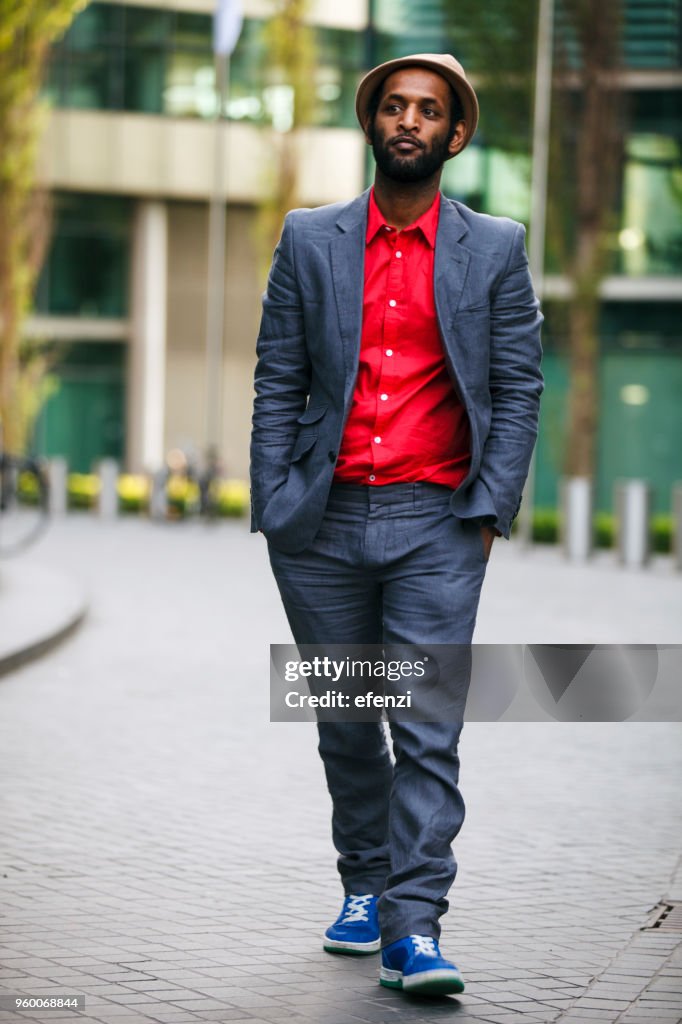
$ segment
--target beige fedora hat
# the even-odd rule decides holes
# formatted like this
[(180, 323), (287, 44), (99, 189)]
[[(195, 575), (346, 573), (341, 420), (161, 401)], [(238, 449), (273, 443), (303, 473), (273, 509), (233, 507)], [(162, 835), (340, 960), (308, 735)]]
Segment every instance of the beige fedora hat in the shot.
[(395, 71), (405, 67), (418, 66), (424, 67), (439, 74), (447, 80), (459, 97), (462, 104), (466, 126), (465, 140), (462, 149), (470, 142), (476, 130), (479, 112), (478, 101), (474, 90), (467, 79), (462, 65), (450, 54), (415, 54), (394, 59), (386, 62), (369, 71), (362, 79), (356, 92), (356, 113), (360, 124), (364, 131), (370, 100), (375, 90), (383, 80)]

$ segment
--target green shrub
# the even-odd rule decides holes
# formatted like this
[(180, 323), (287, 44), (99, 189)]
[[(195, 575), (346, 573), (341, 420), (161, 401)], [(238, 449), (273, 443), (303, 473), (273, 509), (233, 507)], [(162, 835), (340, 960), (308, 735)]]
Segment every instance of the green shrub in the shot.
[(69, 508), (90, 509), (96, 506), (100, 490), (100, 478), (95, 474), (86, 474), (70, 473), (67, 479), (67, 502)]
[(38, 480), (34, 473), (27, 471), (23, 471), (19, 473), (17, 481), (17, 498), (20, 503), (26, 505), (38, 505), (40, 498), (40, 490)]
[(123, 512), (138, 513), (147, 509), (150, 497), (150, 482), (147, 476), (139, 474), (122, 474), (119, 478), (117, 488), (119, 503), (119, 510)]
[(651, 522), (652, 546), (654, 551), (658, 553), (669, 553), (672, 549), (672, 542), (674, 526), (674, 520), (672, 516), (668, 514), (659, 514), (653, 516)]
[(606, 512), (596, 512), (593, 518), (594, 540), (596, 548), (612, 548), (616, 542), (616, 521), (613, 514)]
[[(560, 535), (560, 512), (556, 509), (538, 507), (533, 511), (533, 540), (540, 543), (557, 543)], [(674, 526), (673, 517), (664, 513), (653, 516), (650, 524), (652, 547), (656, 553), (669, 553), (672, 548), (672, 537)], [(617, 541), (617, 521), (612, 513), (601, 511), (595, 513), (593, 520), (595, 547), (605, 549), (614, 547)]]
[(558, 541), (559, 529), (559, 517), (557, 509), (545, 508), (536, 508), (533, 513), (532, 532), (533, 541), (540, 543), (555, 543)]
[(242, 517), (250, 507), (250, 494), (248, 484), (243, 481), (234, 479), (219, 481), (217, 492), (217, 506), (219, 515), (229, 517)]

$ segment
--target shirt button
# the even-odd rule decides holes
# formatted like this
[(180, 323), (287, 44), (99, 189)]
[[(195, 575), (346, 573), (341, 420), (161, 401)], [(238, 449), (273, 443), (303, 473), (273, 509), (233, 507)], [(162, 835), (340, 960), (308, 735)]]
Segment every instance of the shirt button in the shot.
[(390, 301), (389, 299), (389, 305), (390, 307), (394, 307), (398, 304), (397, 303), (395, 299), (391, 299)]
[(402, 252), (397, 250), (395, 254), (396, 258), (401, 258), (402, 256)]
[(384, 393), (380, 395), (380, 399), (383, 401), (387, 401), (389, 396), (385, 393)]
[(391, 357), (393, 354), (393, 350), (389, 348), (389, 349), (386, 350), (386, 356)]
[(374, 439), (375, 443), (380, 444), (382, 440), (380, 436), (376, 436)]
[(369, 479), (370, 482), (374, 482), (376, 480), (376, 476), (373, 474), (371, 474), (368, 479)]

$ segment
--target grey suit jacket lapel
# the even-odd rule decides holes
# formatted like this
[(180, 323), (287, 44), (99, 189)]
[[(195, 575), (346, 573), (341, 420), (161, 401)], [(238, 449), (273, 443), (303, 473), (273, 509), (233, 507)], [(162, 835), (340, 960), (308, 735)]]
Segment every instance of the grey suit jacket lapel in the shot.
[(343, 342), (347, 387), (353, 383), (358, 362), (362, 329), (365, 242), (369, 193), (368, 189), (344, 208), (337, 221), (338, 233), (330, 242), (330, 258), (340, 331)]
[(459, 242), (468, 229), (454, 204), (442, 196), (435, 251), (434, 272), (434, 293), (441, 334), (447, 346), (449, 342), (450, 326), (460, 303), (469, 268), (470, 254)]

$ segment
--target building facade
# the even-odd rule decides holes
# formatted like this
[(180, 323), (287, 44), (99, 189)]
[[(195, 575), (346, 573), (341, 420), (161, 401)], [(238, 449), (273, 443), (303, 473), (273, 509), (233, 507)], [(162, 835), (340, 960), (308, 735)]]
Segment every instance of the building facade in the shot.
[[(291, 123), (291, 89), (270, 62), (263, 30), (273, 10), (267, 0), (246, 0), (244, 29), (229, 67), (228, 123), (216, 123), (211, 0), (131, 0), (89, 4), (53, 51), (47, 90), (52, 106), (42, 157), (42, 172), (55, 196), (54, 234), (27, 333), (51, 340), (60, 357), (55, 373), (59, 383), (37, 422), (34, 447), (44, 454), (65, 454), (74, 470), (87, 471), (100, 456), (115, 456), (129, 470), (157, 469), (169, 447), (205, 451), (210, 384), (206, 358), (209, 203), (216, 193), (227, 195), (221, 453), (228, 474), (246, 476), (253, 372), (264, 268), (257, 237), (258, 211), (271, 186), (277, 132)], [(680, 0), (625, 0), (622, 88), (628, 99), (628, 121), (611, 272), (602, 283), (597, 506), (609, 510), (614, 480), (623, 477), (647, 477), (653, 485), (657, 509), (668, 510), (671, 482), (682, 477), (679, 437), (682, 433), (682, 79), (682, 17)], [(443, 192), (480, 210), (528, 221), (530, 210), (530, 105), (520, 96), (517, 119), (486, 99), (486, 76), (470, 24), (457, 24), (459, 6), (445, 0), (317, 0), (310, 8), (317, 58), (312, 82), (313, 124), (297, 134), (300, 203), (306, 206), (352, 198), (372, 180), (371, 156), (355, 123), (353, 96), (362, 71), (378, 61), (410, 52), (452, 51), (470, 71), (481, 97), (481, 125), (474, 144), (445, 167)], [(569, 295), (548, 246), (544, 291), (546, 387), (537, 459), (535, 504), (554, 507), (565, 447), (567, 366), (561, 314)]]

